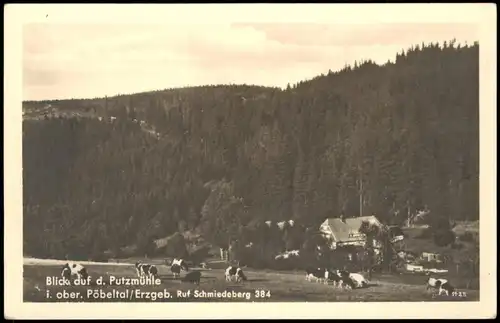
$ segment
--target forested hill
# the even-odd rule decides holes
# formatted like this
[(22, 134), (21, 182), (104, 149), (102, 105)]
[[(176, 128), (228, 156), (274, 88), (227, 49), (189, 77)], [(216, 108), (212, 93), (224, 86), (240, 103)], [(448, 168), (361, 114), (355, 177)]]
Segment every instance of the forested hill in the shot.
[[(473, 220), (479, 217), (479, 46), (445, 45), (422, 45), (400, 52), (395, 62), (380, 66), (367, 61), (290, 86), (285, 90), (251, 86), (210, 86), (167, 90), (99, 99), (40, 102), (25, 102), (23, 109), (24, 237), (25, 254), (54, 257), (89, 249), (96, 253), (166, 236), (176, 231), (198, 229), (212, 240), (237, 234), (242, 227), (269, 220), (295, 220), (307, 226), (316, 225), (325, 218), (337, 216), (343, 209), (347, 217), (360, 214), (359, 183), (361, 179), (364, 195), (363, 215), (375, 212), (381, 220), (396, 222), (406, 218), (408, 206), (411, 211), (427, 206), (435, 217)], [(38, 107), (45, 107), (54, 117), (36, 118)]]

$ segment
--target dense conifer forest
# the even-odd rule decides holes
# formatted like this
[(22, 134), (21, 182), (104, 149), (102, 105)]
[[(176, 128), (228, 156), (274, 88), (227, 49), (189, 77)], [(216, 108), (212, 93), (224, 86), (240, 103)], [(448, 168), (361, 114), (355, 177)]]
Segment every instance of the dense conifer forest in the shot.
[[(291, 85), (284, 89), (244, 85), (216, 85), (175, 89), (84, 100), (61, 100), (23, 103), (23, 157), (24, 253), (32, 256), (61, 258), (69, 254), (84, 257), (110, 250), (116, 253), (123, 247), (134, 244), (143, 249), (148, 247), (152, 240), (188, 230), (199, 231), (212, 243), (222, 245), (232, 237), (243, 237), (246, 229), (260, 225), (267, 220), (293, 220), (305, 227), (317, 227), (325, 218), (338, 216), (342, 211), (347, 216), (376, 214), (385, 223), (402, 224), (408, 214), (424, 208), (431, 210), (433, 219), (479, 220), (479, 44), (459, 45), (452, 41), (441, 44), (420, 44), (397, 54), (396, 61), (378, 65), (368, 60)], [(36, 108), (49, 105), (61, 114), (34, 118)]]

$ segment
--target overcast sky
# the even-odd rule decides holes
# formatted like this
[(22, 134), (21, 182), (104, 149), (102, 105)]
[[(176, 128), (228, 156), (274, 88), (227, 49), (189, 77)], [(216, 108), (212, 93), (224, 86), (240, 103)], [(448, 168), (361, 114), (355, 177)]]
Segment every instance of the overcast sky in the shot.
[(37, 23), (23, 26), (23, 100), (30, 100), (99, 97), (176, 87), (212, 84), (242, 83), (282, 87), (326, 72), (330, 69), (337, 70), (360, 59), (371, 59), (381, 64), (394, 59), (397, 52), (416, 44), (449, 40), (455, 37), (458, 42), (471, 44), (478, 39), (477, 28), (472, 24), (447, 23), (437, 24), (398, 23), (386, 24), (263, 23), (179, 24), (47, 24)]

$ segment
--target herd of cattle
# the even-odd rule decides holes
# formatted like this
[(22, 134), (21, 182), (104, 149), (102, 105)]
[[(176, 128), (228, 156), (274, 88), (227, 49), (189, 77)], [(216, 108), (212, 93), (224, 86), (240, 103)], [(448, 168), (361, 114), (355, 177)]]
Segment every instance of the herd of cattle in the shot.
[[(306, 280), (311, 281), (322, 282), (327, 285), (331, 282), (334, 288), (342, 288), (347, 289), (364, 288), (369, 286), (369, 282), (361, 273), (351, 273), (345, 270), (332, 269), (326, 268), (315, 268), (311, 267), (306, 270)], [(174, 259), (170, 264), (170, 270), (175, 278), (180, 277), (182, 271), (186, 272), (185, 276), (180, 280), (184, 282), (194, 283), (199, 285), (201, 280), (201, 271), (190, 271), (187, 262), (182, 259)], [(74, 277), (81, 279), (87, 279), (89, 275), (85, 267), (80, 264), (74, 263), (66, 263), (62, 269), (61, 276), (66, 279), (70, 280)], [(455, 289), (447, 279), (437, 278), (430, 277), (427, 281), (426, 288), (427, 290), (431, 288), (439, 290), (438, 295), (445, 294), (449, 296)], [(159, 278), (159, 272), (156, 265), (138, 262), (134, 264), (138, 278), (146, 277), (155, 278)], [(247, 281), (247, 278), (240, 266), (228, 266), (225, 271), (225, 280), (238, 282)]]
[(316, 280), (316, 282), (324, 282), (324, 284), (329, 284), (329, 282), (332, 282), (334, 287), (351, 289), (367, 287), (369, 284), (368, 280), (361, 274), (357, 273), (351, 273), (345, 270), (341, 270), (324, 268), (310, 268), (306, 270), (306, 280), (310, 281), (312, 280)]

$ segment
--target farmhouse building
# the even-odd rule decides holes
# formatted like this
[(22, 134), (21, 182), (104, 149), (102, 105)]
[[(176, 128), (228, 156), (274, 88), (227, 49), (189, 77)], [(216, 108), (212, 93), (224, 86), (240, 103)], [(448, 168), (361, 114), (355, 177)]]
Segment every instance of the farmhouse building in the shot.
[[(364, 217), (346, 218), (341, 217), (339, 218), (328, 218), (320, 225), (320, 231), (328, 241), (330, 249), (335, 249), (342, 246), (348, 246), (363, 247), (366, 243), (366, 235), (359, 232), (359, 229), (364, 221), (368, 221), (371, 225), (382, 226), (379, 220), (374, 216), (362, 216)], [(379, 242), (375, 240), (373, 243), (375, 247), (380, 246)]]

